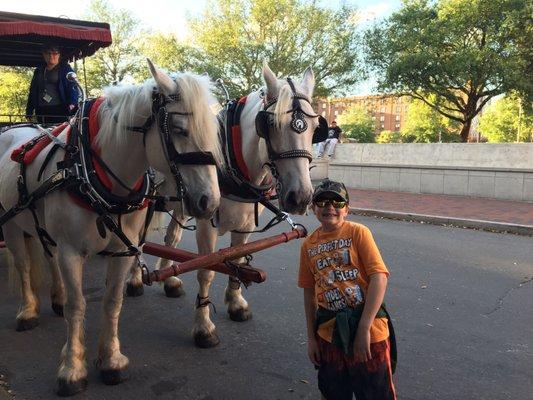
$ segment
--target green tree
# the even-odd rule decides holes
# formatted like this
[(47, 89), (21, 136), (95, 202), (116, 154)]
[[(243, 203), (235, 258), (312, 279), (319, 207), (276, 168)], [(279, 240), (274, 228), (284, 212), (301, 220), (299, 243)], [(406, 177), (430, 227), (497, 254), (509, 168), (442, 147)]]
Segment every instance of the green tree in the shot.
[[(529, 21), (531, 16), (526, 15), (526, 0), (405, 0), (401, 9), (383, 22), (365, 32), (365, 42), (368, 67), (378, 73), (378, 82), (381, 90), (406, 94), (424, 102), (445, 116), (461, 124), (461, 141), (467, 141), (472, 121), (490, 99), (511, 89), (531, 90), (531, 74), (523, 73), (527, 68), (526, 48), (531, 55), (531, 25), (525, 29), (517, 29), (518, 25), (524, 28), (524, 17)], [(525, 40), (522, 35), (530, 35)], [(432, 93), (433, 99), (428, 98)]]
[(241, 95), (248, 92), (254, 85), (261, 85), (261, 69), (263, 60), (268, 60), (271, 68), (283, 76), (293, 76), (302, 73), (307, 66), (312, 66), (315, 74), (316, 84), (315, 93), (322, 96), (354, 85), (361, 77), (358, 56), (358, 35), (353, 25), (353, 8), (343, 7), (337, 10), (319, 7), (315, 1), (309, 2), (301, 0), (209, 0), (202, 16), (189, 20), (195, 45), (203, 54), (199, 67), (210, 73), (213, 77), (222, 78), (228, 85), (232, 96)]
[[(428, 143), (441, 142), (456, 142), (460, 141), (459, 131), (460, 127), (459, 122), (450, 119), (441, 114), (421, 100), (413, 100), (409, 105), (406, 117), (406, 122), (401, 131), (402, 141), (405, 142)], [(428, 97), (432, 101), (432, 96)]]
[(4, 67), (0, 67), (0, 122), (20, 122), (21, 118), (20, 116), (24, 116), (32, 73), (31, 69), (26, 68)]
[(129, 11), (122, 9), (116, 10), (105, 0), (92, 0), (84, 17), (89, 20), (101, 22), (106, 22), (110, 24), (113, 40), (112, 44), (108, 47), (98, 51), (92, 56), (86, 59), (87, 81), (88, 89), (100, 89), (105, 86), (122, 81), (126, 75), (132, 73), (136, 66), (144, 62), (144, 58), (140, 54), (136, 45), (139, 33), (138, 29), (139, 21), (132, 17)]
[[(159, 67), (163, 68), (170, 72), (187, 71), (202, 73), (207, 71), (199, 69), (202, 57), (199, 50), (179, 41), (174, 34), (153, 33), (155, 34), (144, 35), (141, 37), (138, 45), (140, 53), (149, 58)], [(142, 63), (141, 67), (136, 69), (134, 73), (136, 80), (143, 81), (151, 76), (149, 70)]]
[(524, 142), (529, 141), (533, 141), (533, 115), (531, 103), (525, 108), (521, 103), (521, 99), (515, 95), (503, 97), (490, 105), (480, 118), (478, 128), (479, 132), (491, 142), (514, 142), (518, 140)]
[(398, 131), (382, 130), (376, 138), (376, 142), (379, 143), (402, 143), (403, 141), (401, 134)]
[(371, 143), (375, 142), (375, 134), (374, 132), (375, 124), (372, 118), (371, 112), (362, 106), (354, 104), (348, 107), (342, 114), (338, 116), (338, 123), (346, 136), (355, 140), (360, 143)]

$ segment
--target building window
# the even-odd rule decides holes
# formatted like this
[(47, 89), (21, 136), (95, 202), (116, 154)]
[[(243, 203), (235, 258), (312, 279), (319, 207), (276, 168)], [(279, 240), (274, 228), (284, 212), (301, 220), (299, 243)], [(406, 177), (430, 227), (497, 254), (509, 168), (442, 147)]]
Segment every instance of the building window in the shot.
[(385, 107), (381, 107), (380, 110), (381, 113), (385, 113)]
[(381, 98), (380, 103), (380, 104), (384, 105), (382, 104), (385, 104), (385, 99), (383, 98)]
[(397, 123), (395, 125), (395, 130), (399, 130), (400, 129), (400, 125), (401, 124)]
[(396, 115), (395, 118), (396, 121), (400, 121), (400, 115)]
[(335, 110), (334, 113), (335, 116), (339, 115), (338, 114), (338, 110)]
[(324, 117), (326, 117), (326, 113), (324, 110), (322, 113), (323, 118)]
[(326, 109), (326, 105), (327, 107), (326, 103), (322, 103), (322, 108), (325, 109)]
[(384, 129), (385, 127), (385, 125), (383, 124), (381, 124), (381, 129)]
[(400, 113), (401, 111), (401, 106), (397, 106), (396, 109), (396, 113)]
[(385, 121), (385, 116), (383, 115), (380, 116), (380, 121), (383, 122)]

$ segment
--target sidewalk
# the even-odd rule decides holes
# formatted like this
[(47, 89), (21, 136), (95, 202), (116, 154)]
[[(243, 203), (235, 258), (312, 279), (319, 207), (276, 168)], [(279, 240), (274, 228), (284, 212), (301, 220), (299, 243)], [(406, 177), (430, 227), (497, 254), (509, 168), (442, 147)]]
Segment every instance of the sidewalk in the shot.
[(388, 218), (421, 221), (438, 224), (448, 224), (458, 226), (502, 232), (508, 232), (526, 235), (533, 235), (533, 203), (447, 195), (419, 194), (399, 192), (390, 192), (374, 190), (349, 189), (351, 212), (358, 214), (382, 216)]

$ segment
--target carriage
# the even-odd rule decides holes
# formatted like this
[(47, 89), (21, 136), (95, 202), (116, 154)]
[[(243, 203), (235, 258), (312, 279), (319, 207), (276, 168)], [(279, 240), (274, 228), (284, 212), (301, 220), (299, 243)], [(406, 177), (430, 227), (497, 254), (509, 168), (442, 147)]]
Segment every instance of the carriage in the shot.
[[(84, 73), (84, 58), (92, 55), (101, 48), (109, 46), (112, 40), (109, 24), (105, 23), (67, 19), (7, 12), (0, 12), (0, 65), (19, 67), (38, 67), (43, 61), (41, 52), (43, 45), (50, 44), (60, 45), (62, 52), (62, 57), (69, 61), (81, 61), (76, 63), (76, 67), (80, 64)], [(4, 126), (19, 122), (25, 122), (25, 115), (15, 114), (0, 115), (0, 126)]]
[[(0, 174), (0, 222), (5, 229), (6, 241), (22, 280), (23, 303), (17, 318), (17, 329), (30, 330), (38, 324), (39, 304), (30, 281), (33, 265), (32, 242), (41, 241), (54, 282), (52, 288), (52, 307), (57, 314), (65, 315), (69, 329), (58, 375), (58, 395), (71, 395), (83, 390), (87, 383), (83, 329), (84, 300), (81, 291), (81, 269), (87, 257), (97, 254), (107, 256), (108, 270), (103, 324), (98, 353), (98, 365), (103, 383), (114, 384), (121, 382), (129, 361), (121, 352), (117, 332), (126, 274), (133, 262), (136, 271), (142, 271), (142, 282), (146, 284), (167, 279), (188, 271), (198, 270), (197, 324), (193, 329), (197, 346), (210, 347), (218, 343), (213, 323), (209, 319), (208, 292), (214, 270), (230, 275), (226, 297), (231, 318), (242, 321), (248, 318), (247, 304), (240, 292), (240, 283), (263, 282), (267, 274), (244, 263), (232, 261), (259, 250), (305, 236), (305, 228), (293, 223), (285, 211), (303, 213), (311, 197), (312, 187), (309, 174), (311, 143), (326, 133), (327, 123), (312, 110), (311, 101), (315, 81), (312, 70), (308, 67), (300, 81), (277, 78), (265, 62), (263, 69), (264, 87), (233, 103), (234, 109), (225, 112), (227, 141), (219, 143), (219, 122), (209, 106), (213, 97), (208, 77), (185, 73), (170, 76), (147, 62), (154, 79), (137, 86), (107, 88), (104, 98), (81, 101), (77, 115), (54, 134), (37, 126), (11, 126), (0, 135), (0, 168), (7, 172)], [(51, 41), (61, 44), (70, 60), (82, 58), (111, 43), (108, 24), (0, 12), (0, 53), (4, 64), (33, 66), (38, 61), (40, 45)], [(167, 202), (174, 211), (173, 220), (180, 229), (189, 216), (197, 218), (200, 255), (145, 241), (149, 217), (158, 201)], [(258, 209), (265, 207), (276, 213), (275, 222), (290, 222), (292, 231), (246, 244), (252, 227), (257, 223)], [(242, 168), (240, 174), (227, 167), (234, 186), (246, 187), (252, 198), (236, 201), (235, 197), (221, 195), (219, 187), (220, 166), (228, 167), (226, 151), (233, 148), (232, 156)], [(144, 252), (180, 263), (150, 272), (142, 257)], [(232, 247), (214, 252), (217, 220), (219, 231), (232, 231)], [(43, 151), (33, 155), (34, 165), (26, 164), (25, 156), (35, 145)], [(165, 182), (157, 188), (150, 167), (160, 172)], [(270, 201), (274, 188), (279, 199), (279, 208)], [(230, 117), (240, 122), (236, 126), (227, 124)], [(219, 205), (226, 207), (213, 218)], [(243, 182), (244, 174), (248, 175), (249, 183)]]

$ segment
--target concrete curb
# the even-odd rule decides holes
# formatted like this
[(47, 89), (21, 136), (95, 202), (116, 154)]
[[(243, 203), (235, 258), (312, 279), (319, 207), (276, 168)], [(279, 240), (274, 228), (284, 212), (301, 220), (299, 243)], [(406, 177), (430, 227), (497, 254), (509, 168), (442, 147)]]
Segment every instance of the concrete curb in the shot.
[(449, 217), (411, 213), (407, 213), (392, 211), (381, 210), (350, 207), (350, 213), (361, 215), (375, 216), (393, 219), (423, 222), (439, 225), (449, 225), (496, 232), (511, 233), (527, 236), (533, 236), (533, 226), (480, 220), (470, 219), (465, 219)]

